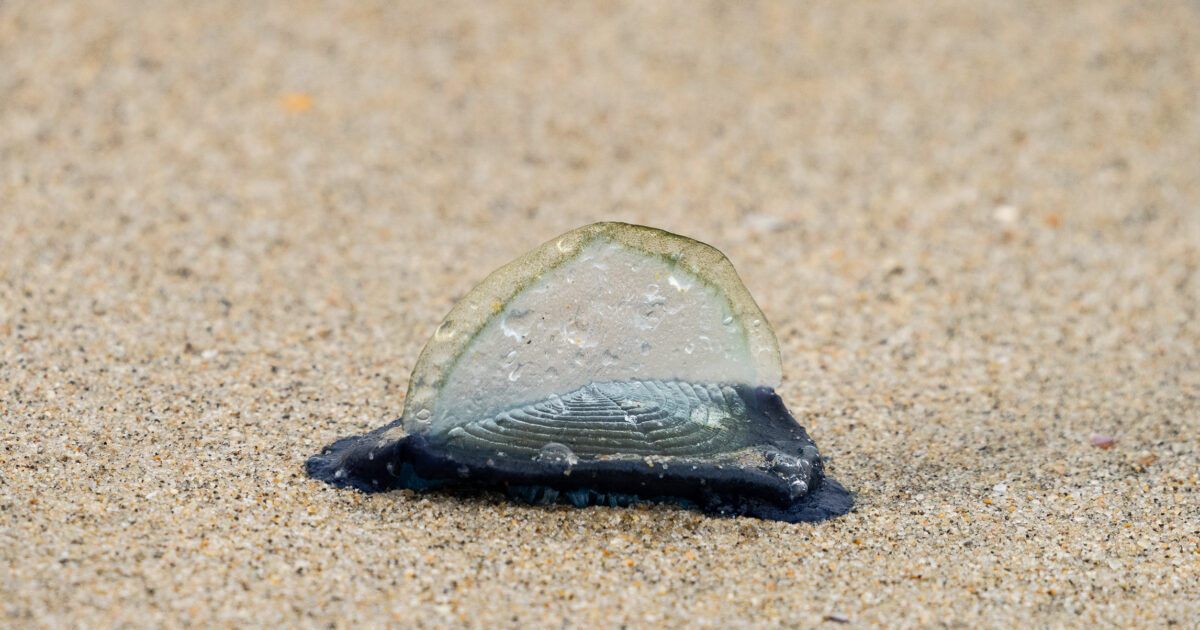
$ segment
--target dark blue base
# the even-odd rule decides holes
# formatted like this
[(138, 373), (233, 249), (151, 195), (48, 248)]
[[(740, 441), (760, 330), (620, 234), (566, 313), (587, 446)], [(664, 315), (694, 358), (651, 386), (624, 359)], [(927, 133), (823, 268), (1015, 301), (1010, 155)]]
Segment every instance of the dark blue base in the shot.
[[(402, 421), (398, 420), (365, 435), (338, 440), (307, 460), (308, 475), (336, 486), (374, 492), (403, 488), (426, 490), (452, 485), (499, 490), (518, 500), (539, 505), (562, 502), (579, 507), (598, 505), (618, 507), (642, 502), (673, 503), (719, 516), (745, 516), (789, 522), (818, 521), (842, 515), (853, 507), (853, 497), (842, 485), (824, 476), (823, 466), (814, 471), (809, 492), (793, 501), (778, 477), (763, 469), (722, 466), (698, 462), (676, 463), (665, 467), (640, 460), (586, 460), (570, 465), (513, 458), (496, 459), (495, 454), (446, 449), (417, 434), (382, 443), (379, 436)], [(744, 389), (742, 396), (762, 417), (762, 445), (793, 453), (812, 443), (802, 427), (797, 424), (772, 389)]]

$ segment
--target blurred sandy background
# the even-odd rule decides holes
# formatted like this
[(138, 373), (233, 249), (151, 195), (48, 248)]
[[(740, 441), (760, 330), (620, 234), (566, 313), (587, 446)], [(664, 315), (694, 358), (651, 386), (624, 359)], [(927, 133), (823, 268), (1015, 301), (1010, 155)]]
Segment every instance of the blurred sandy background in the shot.
[[(0, 625), (60, 627), (290, 626), (555, 627), (835, 627), (1192, 626), (1200, 616), (1200, 8), (1195, 2), (665, 3), (52, 3), (0, 1), (0, 566)], [(713, 518), (675, 509), (537, 509), (492, 496), (359, 495), (307, 480), (302, 461), (325, 443), (396, 417), (416, 353), (452, 303), (495, 267), (565, 230), (603, 218), (651, 224), (709, 242), (728, 254), (782, 337), (786, 377), (781, 393), (817, 440), (834, 476), (859, 493), (857, 512), (816, 526)]]

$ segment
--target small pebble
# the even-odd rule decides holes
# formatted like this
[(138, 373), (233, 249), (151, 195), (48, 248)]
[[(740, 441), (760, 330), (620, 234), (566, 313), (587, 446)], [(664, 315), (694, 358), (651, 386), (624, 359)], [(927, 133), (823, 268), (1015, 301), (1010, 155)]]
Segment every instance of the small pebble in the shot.
[(1019, 217), (1019, 210), (1014, 206), (1005, 204), (996, 207), (993, 212), (993, 218), (998, 222), (1005, 224), (1013, 224)]

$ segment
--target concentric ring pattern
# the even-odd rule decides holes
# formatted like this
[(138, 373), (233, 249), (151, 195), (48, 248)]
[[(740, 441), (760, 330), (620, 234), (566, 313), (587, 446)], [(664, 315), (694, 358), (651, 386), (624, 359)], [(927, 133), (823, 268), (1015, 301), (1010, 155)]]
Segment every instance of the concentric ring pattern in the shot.
[(454, 427), (447, 434), (447, 446), (452, 449), (491, 450), (508, 455), (536, 456), (548, 444), (564, 444), (579, 458), (588, 458), (603, 455), (631, 455), (700, 456), (733, 451), (743, 447), (748, 414), (745, 404), (732, 386), (653, 380), (632, 380), (590, 384), (564, 395), (557, 396)]

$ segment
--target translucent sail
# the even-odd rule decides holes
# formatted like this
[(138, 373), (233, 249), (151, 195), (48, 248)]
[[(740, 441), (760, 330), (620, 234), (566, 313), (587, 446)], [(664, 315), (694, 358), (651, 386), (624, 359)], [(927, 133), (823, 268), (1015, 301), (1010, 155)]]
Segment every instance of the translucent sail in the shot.
[(412, 377), (404, 415), (406, 432), (440, 435), (518, 407), (577, 391), (588, 384), (634, 380), (776, 387), (780, 381), (781, 367), (778, 345), (772, 329), (724, 255), (704, 243), (652, 228), (616, 223), (597, 223), (566, 233), (494, 272), (454, 307), (423, 350)]

